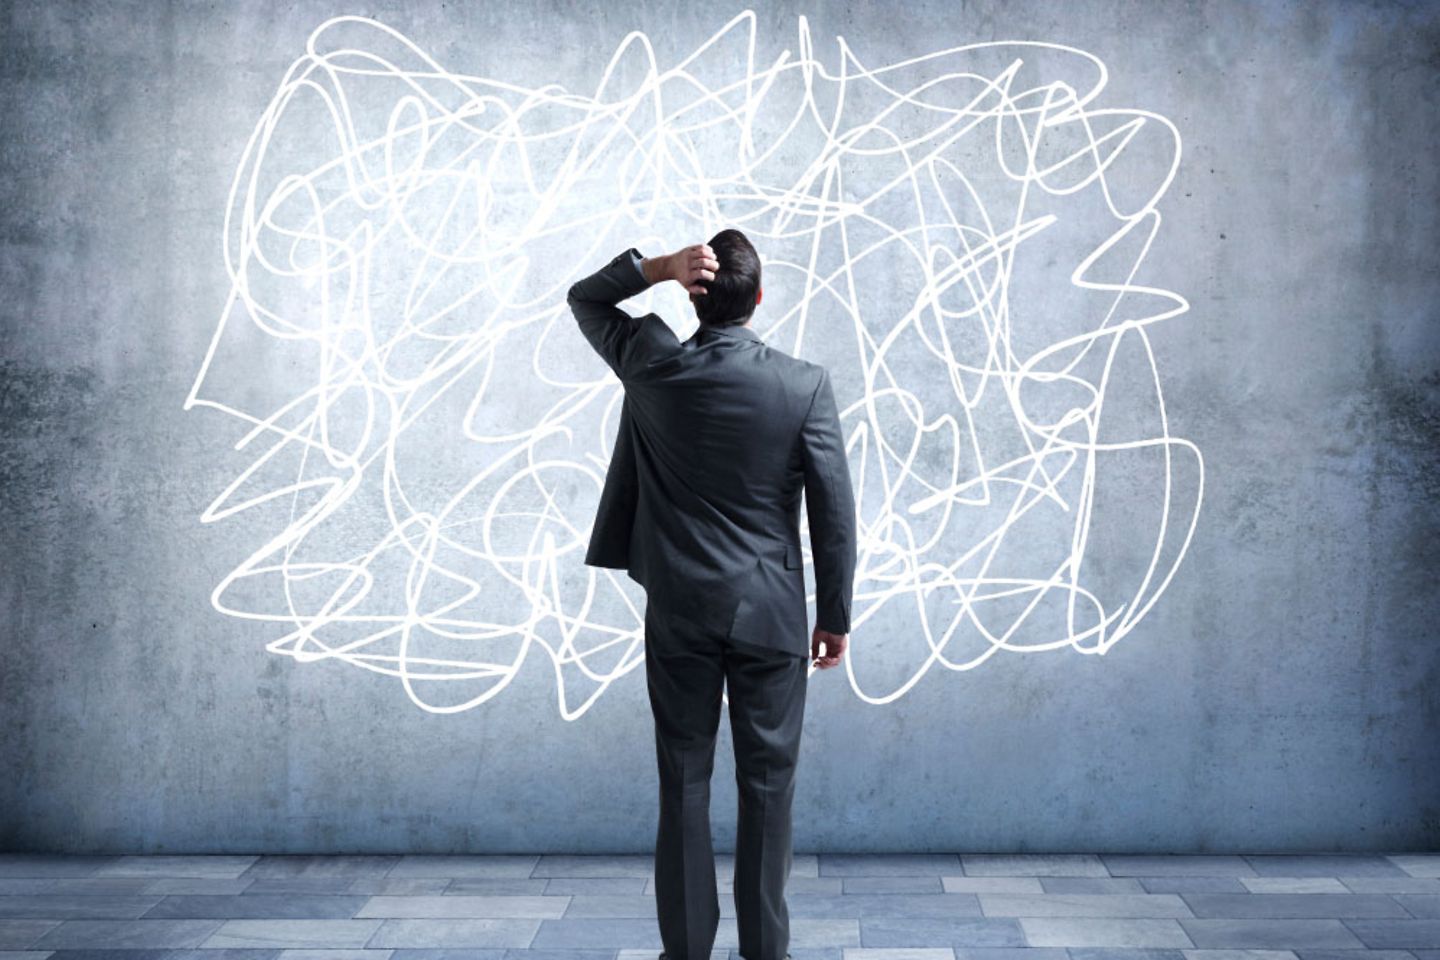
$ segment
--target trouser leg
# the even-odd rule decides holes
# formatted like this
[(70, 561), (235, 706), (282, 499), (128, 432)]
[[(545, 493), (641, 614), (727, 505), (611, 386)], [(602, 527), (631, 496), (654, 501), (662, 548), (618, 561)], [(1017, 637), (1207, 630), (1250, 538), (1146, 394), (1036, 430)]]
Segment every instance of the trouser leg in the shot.
[(725, 677), (719, 642), (678, 618), (669, 618), (647, 602), (645, 629), (645, 654), (647, 685), (654, 720), (659, 782), (659, 812), (655, 858), (656, 907), (662, 942), (668, 960), (708, 960), (716, 935), (720, 915), (710, 820), (710, 785)]
[(734, 744), (739, 802), (734, 887), (740, 954), (747, 960), (784, 960), (791, 936), (784, 890), (792, 868), (792, 806), (808, 675), (808, 659), (784, 652), (733, 642), (725, 647), (729, 708)]

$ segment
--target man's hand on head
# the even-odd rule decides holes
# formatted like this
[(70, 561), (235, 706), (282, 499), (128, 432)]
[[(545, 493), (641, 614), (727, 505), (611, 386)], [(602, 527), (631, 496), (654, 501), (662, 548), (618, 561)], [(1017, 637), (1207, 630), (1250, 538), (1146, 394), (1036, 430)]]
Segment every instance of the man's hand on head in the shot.
[(668, 255), (643, 259), (641, 266), (646, 280), (651, 284), (672, 279), (680, 283), (692, 295), (703, 295), (707, 292), (703, 282), (714, 279), (719, 263), (709, 245), (701, 243), (688, 246)]

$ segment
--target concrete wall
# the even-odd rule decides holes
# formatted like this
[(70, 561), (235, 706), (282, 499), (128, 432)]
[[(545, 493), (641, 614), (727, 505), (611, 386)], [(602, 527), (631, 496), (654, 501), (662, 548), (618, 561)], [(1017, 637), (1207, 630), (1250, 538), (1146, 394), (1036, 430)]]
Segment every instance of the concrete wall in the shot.
[[(662, 4), (198, 4), (45, 2), (4, 7), (0, 251), (0, 582), (5, 650), (0, 680), (0, 847), (81, 851), (650, 851), (657, 791), (635, 585), (580, 565), (620, 393), (564, 311), (564, 286), (631, 244), (650, 254), (704, 238), (749, 208), (717, 197), (741, 163), (735, 117), (703, 130), (636, 111), (631, 139), (599, 145), (617, 121), (589, 104), (594, 168), (559, 187), (569, 140), (530, 142), (532, 171), (487, 140), (497, 106), (425, 157), (439, 167), (468, 143), (494, 162), (435, 192), (385, 196), (314, 172), (343, 150), (313, 90), (283, 107), (262, 156), (246, 144), (314, 28), (336, 13), (362, 13), (398, 31), (450, 72), (593, 97), (610, 58), (630, 29), (643, 31), (666, 71), (741, 12)], [(1008, 3), (768, 5), (756, 18), (755, 72), (808, 55), (839, 75), (838, 34), (854, 52), (851, 74), (964, 43), (1020, 39), (1077, 47), (1110, 70), (1086, 115), (1096, 140), (1144, 110), (1150, 117), (1099, 184), (1094, 164), (1118, 139), (1029, 185), (1024, 207), (996, 152), (1022, 172), (1038, 99), (1018, 100), (998, 142), (994, 119), (948, 149), (935, 177), (818, 226), (813, 207), (744, 223), (767, 258), (766, 299), (755, 323), (777, 346), (830, 365), (845, 414), (866, 534), (850, 667), (811, 676), (797, 809), (796, 850), (1189, 851), (1434, 848), (1440, 836), (1436, 589), (1440, 432), (1435, 201), (1440, 13), (1423, 3)], [(750, 181), (851, 204), (925, 157), (860, 156), (882, 138), (849, 144), (838, 182), (801, 182), (829, 138), (761, 109), (751, 125), (756, 147), (784, 146)], [(317, 434), (314, 402), (281, 422), (313, 441), (291, 440), (233, 498), (217, 499), (277, 441), (273, 433), (236, 448), (250, 427), (337, 372), (337, 350), (367, 358)], [(303, 192), (261, 217), (292, 174), (309, 174), (332, 240), (384, 222), (372, 261), (319, 273), (321, 243), (283, 235), (305, 221)], [(1086, 60), (1032, 50), (1005, 90), (1094, 86)], [(395, 545), (368, 564), (373, 589), (348, 621), (325, 609), (355, 560), (401, 530), (422, 558)], [(348, 88), (357, 136), (380, 136), (401, 95), (394, 75)], [(1148, 204), (1154, 208), (1087, 278), (1161, 292), (1112, 295), (1073, 287), (1070, 273)], [(745, 77), (745, 28), (685, 69), (712, 87)], [(723, 723), (713, 797), (717, 847), (733, 842), (732, 752)], [(442, 343), (408, 333), (395, 355), (374, 348), (406, 315), (461, 344), (471, 365), (443, 373)], [(372, 155), (363, 167), (382, 184), (416, 186), (419, 142), (397, 134), (389, 167)], [(205, 524), (206, 511), (325, 477), (355, 489), (313, 489)], [(466, 258), (423, 299), (410, 296), (427, 246)], [(488, 666), (488, 675), (401, 682), (426, 655)], [(643, 48), (632, 47), (599, 100), (620, 102), (646, 81)], [(1087, 141), (1078, 121), (1049, 130), (1035, 167), (1057, 164)], [(941, 268), (989, 238), (1007, 252), (952, 284)], [(1047, 446), (1054, 455), (916, 508), (929, 496)], [(372, 28), (347, 39), (414, 72), (422, 62)], [(874, 116), (886, 95), (853, 83), (845, 127)], [(1011, 57), (992, 51), (938, 67), (1000, 77)], [(958, 79), (930, 91), (928, 104), (956, 109), (979, 89)], [(908, 136), (939, 125), (935, 111), (913, 106), (888, 124)], [(693, 327), (673, 289), (633, 303)], [(558, 107), (524, 114), (530, 137), (576, 113)], [(331, 512), (299, 541), (294, 519), (328, 495)], [(800, 103), (793, 69), (766, 104)], [(835, 85), (816, 76), (817, 112), (832, 116)], [(451, 599), (454, 627), (482, 634), (445, 638), (438, 617)], [(421, 550), (441, 520), (455, 523), (433, 556)], [(1091, 346), (1026, 364), (1072, 336)], [(456, 92), (423, 81), (437, 112)], [(667, 109), (695, 98), (672, 79)], [(363, 640), (399, 622), (412, 632)]]

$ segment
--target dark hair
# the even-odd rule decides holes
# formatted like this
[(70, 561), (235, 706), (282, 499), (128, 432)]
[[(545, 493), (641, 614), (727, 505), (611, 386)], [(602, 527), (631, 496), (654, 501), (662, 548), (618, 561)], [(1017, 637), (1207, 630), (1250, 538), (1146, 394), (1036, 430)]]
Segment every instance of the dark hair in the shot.
[(698, 318), (702, 324), (713, 326), (743, 325), (752, 315), (756, 307), (756, 297), (761, 285), (761, 263), (757, 252), (746, 236), (737, 229), (724, 229), (708, 241), (719, 264), (715, 279), (703, 283), (706, 288), (706, 294), (692, 296)]

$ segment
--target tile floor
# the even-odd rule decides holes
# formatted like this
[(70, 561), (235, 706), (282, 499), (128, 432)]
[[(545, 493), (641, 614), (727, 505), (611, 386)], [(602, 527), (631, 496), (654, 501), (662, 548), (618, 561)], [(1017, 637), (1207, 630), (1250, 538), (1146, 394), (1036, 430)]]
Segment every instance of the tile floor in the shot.
[[(793, 960), (1440, 960), (1440, 854), (1342, 855), (1143, 855), (796, 854), (789, 891)], [(0, 958), (153, 960), (653, 960), (661, 948), (655, 918), (650, 856), (81, 856), (0, 854)], [(739, 960), (730, 883), (734, 859), (718, 857), (722, 914), (714, 958)]]

